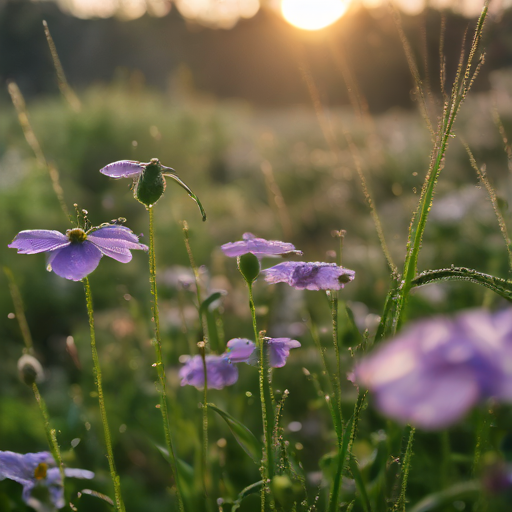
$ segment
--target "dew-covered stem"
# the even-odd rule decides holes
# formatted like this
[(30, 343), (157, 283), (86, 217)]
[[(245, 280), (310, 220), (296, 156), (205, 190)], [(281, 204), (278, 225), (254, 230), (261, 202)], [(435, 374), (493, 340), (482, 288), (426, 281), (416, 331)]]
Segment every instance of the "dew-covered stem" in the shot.
[(92, 356), (94, 368), (94, 376), (97, 389), (100, 413), (104, 431), (105, 442), (107, 450), (107, 458), (109, 465), (110, 472), (114, 487), (115, 500), (114, 500), (116, 512), (125, 512), (125, 506), (121, 494), (120, 479), (117, 473), (114, 458), (112, 446), (111, 437), (107, 416), (102, 385), (102, 376), (96, 344), (93, 304), (89, 280), (86, 276), (83, 281), (85, 291), (90, 330)]
[(204, 386), (203, 390), (202, 421), (202, 476), (204, 493), (206, 499), (208, 496), (208, 489), (207, 485), (208, 475), (208, 402), (207, 369), (205, 347), (204, 341), (197, 344), (198, 345), (203, 363)]
[(160, 409), (162, 416), (165, 439), (170, 461), (171, 469), (174, 475), (176, 485), (178, 502), (180, 511), (183, 512), (184, 508), (181, 493), (175, 453), (172, 441), (169, 418), (166, 390), (166, 379), (165, 368), (163, 362), (160, 330), (157, 287), (156, 278), (156, 263), (154, 243), (154, 212), (153, 207), (148, 207), (149, 219), (149, 266), (151, 293), (153, 297), (152, 302), (152, 308), (155, 337), (154, 343), (157, 362), (155, 364), (159, 381), (160, 405)]
[(399, 496), (394, 505), (393, 512), (405, 512), (406, 508), (406, 495), (409, 472), (410, 474), (411, 461), (413, 453), (412, 449), (414, 440), (415, 428), (411, 426), (408, 426), (409, 431), (407, 443), (401, 466), (400, 475), (401, 481), (400, 492)]
[[(272, 445), (274, 416), (273, 411), (268, 372), (268, 364), (265, 352), (265, 341), (260, 335), (257, 326), (256, 314), (252, 290), (252, 284), (247, 281), (249, 296), (249, 302), (251, 313), (256, 344), (260, 354), (259, 369), (259, 383), (263, 430), (264, 437), (265, 455), (262, 462), (262, 478), (264, 482), (270, 481), (273, 477), (273, 469), (274, 465)], [(262, 489), (261, 496), (261, 502), (262, 512), (265, 510), (265, 494), (267, 485), (265, 484)]]

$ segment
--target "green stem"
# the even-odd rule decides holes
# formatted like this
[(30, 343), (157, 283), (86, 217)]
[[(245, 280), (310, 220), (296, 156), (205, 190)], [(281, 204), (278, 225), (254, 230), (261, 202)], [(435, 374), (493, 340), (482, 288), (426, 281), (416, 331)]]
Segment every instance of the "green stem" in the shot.
[(274, 473), (274, 466), (272, 445), (274, 417), (270, 389), (267, 358), (265, 352), (265, 342), (259, 334), (257, 324), (255, 308), (252, 290), (252, 285), (247, 281), (249, 296), (249, 301), (252, 318), (255, 340), (260, 353), (259, 372), (259, 382), (263, 429), (264, 436), (265, 454), (262, 463), (262, 478), (266, 484), (262, 487), (261, 498), (261, 502), (262, 512), (265, 510), (265, 494), (268, 481), (272, 480)]
[(154, 215), (153, 208), (149, 206), (149, 267), (151, 291), (153, 298), (152, 310), (153, 316), (155, 336), (155, 349), (157, 361), (155, 365), (159, 381), (160, 405), (160, 409), (162, 416), (165, 439), (170, 461), (171, 469), (174, 475), (176, 485), (178, 502), (180, 511), (183, 512), (184, 508), (181, 493), (179, 482), (179, 476), (177, 468), (177, 464), (171, 436), (168, 409), (166, 390), (166, 376), (163, 362), (159, 320), (158, 299), (156, 277), (156, 262), (154, 244)]
[(203, 393), (203, 401), (202, 430), (203, 435), (202, 450), (202, 472), (203, 488), (206, 499), (208, 496), (207, 481), (208, 471), (208, 401), (207, 388), (208, 390), (207, 381), (207, 370), (205, 348), (205, 343), (203, 342), (198, 343), (203, 363), (204, 386)]
[(64, 486), (65, 476), (64, 467), (59, 446), (57, 441), (55, 429), (51, 428), (46, 404), (39, 391), (38, 385), (34, 382), (32, 385), (33, 392), (42, 414), (43, 418), (45, 431), (48, 443), (52, 454), (59, 468), (62, 482), (62, 486)]
[[(342, 423), (341, 395), (341, 366), (338, 333), (338, 293), (334, 290), (330, 290), (331, 298), (331, 310), (333, 329), (332, 328), (333, 338), (333, 342), (336, 360), (336, 373), (334, 376), (334, 388), (336, 396), (336, 401), (341, 425)], [(338, 446), (341, 442), (341, 435), (338, 435)]]
[(401, 487), (400, 494), (393, 508), (393, 512), (405, 512), (406, 508), (406, 493), (411, 463), (411, 459), (413, 454), (412, 449), (415, 431), (414, 427), (410, 426), (409, 434), (406, 448), (401, 467), (400, 476), (401, 474)]
[(120, 484), (120, 479), (117, 473), (114, 459), (110, 431), (108, 423), (102, 384), (102, 376), (96, 344), (94, 321), (94, 316), (92, 298), (89, 280), (86, 276), (83, 280), (86, 298), (90, 330), (91, 346), (95, 381), (97, 389), (101, 417), (103, 425), (105, 440), (107, 451), (107, 458), (109, 465), (110, 472), (114, 487), (115, 500), (115, 507), (117, 512), (125, 512), (125, 506), (122, 498)]

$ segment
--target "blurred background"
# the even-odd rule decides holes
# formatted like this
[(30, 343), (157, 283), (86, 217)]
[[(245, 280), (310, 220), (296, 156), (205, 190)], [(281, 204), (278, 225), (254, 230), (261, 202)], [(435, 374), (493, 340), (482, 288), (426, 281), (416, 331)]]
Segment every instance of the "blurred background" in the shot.
[[(85, 208), (93, 225), (119, 217), (147, 243), (147, 213), (133, 198), (129, 180), (110, 180), (97, 171), (108, 163), (125, 158), (146, 162), (155, 157), (175, 170), (203, 201), (209, 219), (203, 224), (196, 206), (172, 181), (155, 209), (157, 255), (166, 363), (179, 456), (191, 466), (199, 459), (201, 414), (199, 391), (179, 386), (180, 355), (193, 354), (200, 334), (193, 280), (183, 236), (182, 221), (188, 221), (191, 248), (200, 271), (202, 299), (217, 289), (229, 292), (210, 309), (219, 353), (231, 337), (251, 337), (251, 325), (244, 287), (233, 260), (225, 258), (218, 247), (250, 230), (257, 236), (293, 242), (308, 261), (335, 261), (338, 244), (332, 230), (347, 229), (342, 263), (356, 271), (356, 279), (341, 292), (354, 313), (359, 332), (374, 330), (389, 286), (389, 272), (361, 184), (362, 174), (379, 214), (391, 258), (400, 269), (405, 253), (407, 230), (428, 166), (432, 139), (415, 101), (414, 84), (398, 28), (402, 28), (427, 93), (427, 111), (435, 128), (442, 109), (440, 41), (448, 92), (454, 78), (466, 28), (470, 37), (483, 2), (475, 0), (400, 0), (393, 9), (380, 0), (62, 0), (54, 1), (0, 0), (0, 262), (12, 271), (21, 293), (36, 352), (47, 373), (42, 389), (68, 465), (96, 470), (95, 490), (110, 493), (91, 367), (88, 326), (82, 285), (46, 272), (44, 255), (20, 256), (6, 246), (23, 229), (69, 229), (70, 221), (62, 211), (54, 189), (61, 187), (66, 208)], [(508, 278), (508, 253), (488, 195), (471, 166), (460, 138), (467, 142), (497, 191), (497, 204), (507, 223), (510, 219), (512, 150), (507, 138), (512, 136), (512, 1), (492, 1), (484, 39), (487, 60), (459, 117), (438, 188), (419, 262), (420, 270), (458, 265)], [(175, 500), (166, 464), (157, 447), (163, 443), (154, 372), (149, 288), (146, 255), (137, 252), (127, 266), (105, 258), (91, 277), (100, 351), (117, 460), (130, 510), (159, 511)], [(275, 390), (290, 389), (283, 424), (296, 459), (301, 461), (311, 487), (322, 482), (317, 456), (334, 448), (328, 414), (302, 370), (322, 371), (308, 327), (309, 316), (325, 346), (330, 346), (328, 303), (313, 293), (257, 283), (255, 291), (260, 325), (271, 335), (298, 338), (304, 347), (293, 352), (286, 367), (275, 372)], [(23, 343), (6, 277), (0, 273), (0, 450), (39, 451), (46, 448), (40, 415), (31, 392), (18, 381), (16, 366)], [(258, 471), (212, 412), (210, 445), (216, 496), (231, 498), (259, 478)], [(409, 303), (409, 318), (483, 305), (501, 307), (501, 300), (473, 285), (445, 283), (418, 289)], [(245, 364), (235, 387), (211, 392), (211, 400), (261, 434), (256, 371)], [(0, 511), (22, 510), (18, 483), (1, 481)], [(411, 493), (418, 498), (436, 486), (437, 475), (430, 470), (428, 478), (411, 476)], [(431, 467), (437, 454), (428, 449), (429, 434), (417, 444), (419, 474)], [(349, 347), (359, 343), (347, 320), (342, 326), (344, 365), (351, 366)], [(67, 81), (56, 71), (42, 22), (46, 20)], [(82, 496), (79, 510), (109, 510), (98, 498)], [(468, 432), (456, 438), (461, 452), (472, 443)], [(368, 430), (377, 430), (385, 421), (372, 415)], [(460, 463), (450, 478), (467, 474), (469, 466)], [(351, 409), (355, 391), (347, 383), (347, 410)], [(372, 451), (372, 444), (358, 446), (361, 454)], [(192, 496), (197, 511), (205, 504)]]

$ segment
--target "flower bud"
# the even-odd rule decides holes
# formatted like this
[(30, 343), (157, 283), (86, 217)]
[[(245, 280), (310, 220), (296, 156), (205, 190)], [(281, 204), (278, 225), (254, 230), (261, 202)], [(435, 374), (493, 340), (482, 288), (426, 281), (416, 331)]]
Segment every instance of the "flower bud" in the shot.
[(246, 253), (238, 257), (237, 261), (239, 269), (246, 282), (250, 285), (255, 281), (258, 276), (260, 272), (260, 264), (258, 258), (254, 254), (250, 253)]
[(162, 195), (165, 189), (166, 184), (165, 179), (162, 173), (162, 166), (157, 158), (153, 158), (148, 164), (146, 164), (137, 182), (135, 190), (135, 195), (136, 199), (146, 206), (150, 207), (155, 204)]
[(34, 357), (25, 353), (18, 361), (17, 366), (20, 378), (26, 385), (31, 386), (37, 382), (41, 382), (44, 378), (44, 372), (42, 366), (38, 360)]

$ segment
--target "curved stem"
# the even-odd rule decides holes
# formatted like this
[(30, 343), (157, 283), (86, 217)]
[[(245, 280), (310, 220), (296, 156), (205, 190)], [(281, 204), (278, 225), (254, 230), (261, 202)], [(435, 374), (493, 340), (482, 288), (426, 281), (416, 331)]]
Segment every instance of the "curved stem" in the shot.
[(184, 508), (181, 493), (177, 468), (177, 464), (171, 436), (166, 391), (166, 379), (165, 370), (162, 357), (162, 352), (159, 317), (157, 288), (156, 279), (156, 262), (154, 244), (154, 215), (153, 208), (149, 206), (149, 265), (151, 292), (153, 299), (152, 309), (155, 335), (155, 343), (154, 343), (157, 361), (155, 365), (159, 381), (160, 403), (160, 409), (162, 416), (165, 439), (170, 461), (171, 468), (175, 479), (180, 512), (184, 512)]
[(86, 276), (83, 280), (86, 298), (90, 330), (91, 346), (95, 381), (97, 389), (101, 417), (103, 425), (105, 441), (110, 472), (114, 487), (115, 500), (115, 507), (117, 512), (125, 512), (125, 506), (122, 498), (120, 484), (120, 479), (117, 473), (114, 459), (110, 431), (108, 423), (102, 384), (102, 376), (96, 344), (94, 321), (94, 316), (92, 298), (89, 281)]
[(262, 478), (264, 482), (261, 494), (261, 504), (262, 512), (265, 510), (265, 494), (268, 483), (274, 476), (273, 465), (274, 467), (272, 444), (274, 418), (268, 371), (268, 365), (265, 350), (265, 343), (259, 334), (257, 326), (255, 307), (253, 298), (252, 285), (248, 281), (249, 302), (252, 318), (255, 340), (260, 353), (259, 370), (259, 382), (263, 429), (264, 436), (265, 456), (262, 462)]

